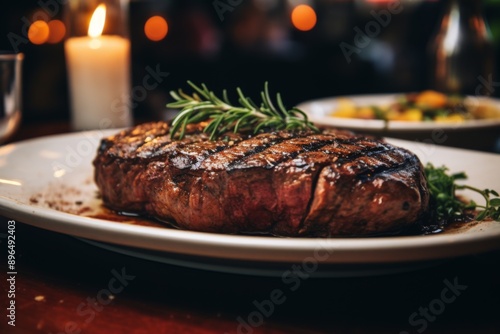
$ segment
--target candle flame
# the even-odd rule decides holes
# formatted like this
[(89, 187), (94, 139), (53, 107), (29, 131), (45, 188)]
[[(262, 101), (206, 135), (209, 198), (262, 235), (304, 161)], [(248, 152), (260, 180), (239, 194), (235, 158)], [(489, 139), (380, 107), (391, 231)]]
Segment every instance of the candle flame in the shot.
[(95, 10), (90, 21), (90, 23), (88, 31), (88, 35), (93, 38), (101, 36), (104, 27), (106, 14), (106, 8), (105, 4), (100, 4)]

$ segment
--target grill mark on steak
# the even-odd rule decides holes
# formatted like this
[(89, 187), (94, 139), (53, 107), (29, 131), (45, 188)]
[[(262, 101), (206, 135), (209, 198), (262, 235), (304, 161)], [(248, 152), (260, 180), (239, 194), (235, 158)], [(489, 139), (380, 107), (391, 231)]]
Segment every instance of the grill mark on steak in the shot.
[(208, 136), (200, 131), (201, 127), (197, 124), (188, 124), (185, 137), (182, 141), (172, 140), (170, 136), (170, 129), (167, 123), (163, 122), (147, 123), (139, 125), (134, 128), (122, 131), (115, 135), (102, 140), (99, 151), (105, 153), (111, 157), (118, 159), (149, 159), (163, 156), (181, 147), (194, 143), (207, 140)]
[(403, 169), (407, 169), (412, 161), (411, 157), (406, 157), (404, 161), (400, 163), (392, 164), (387, 164), (383, 163), (383, 157), (377, 157), (382, 164), (372, 166), (366, 165), (361, 169), (359, 171), (356, 175), (359, 180), (364, 182), (373, 178), (380, 174), (390, 174), (399, 171)]
[(245, 158), (261, 152), (267, 148), (283, 141), (292, 136), (297, 136), (297, 133), (288, 133), (281, 135), (275, 133), (271, 133), (266, 136), (257, 136), (244, 140), (235, 142), (233, 146), (231, 146), (221, 154), (215, 155), (208, 158), (201, 164), (197, 167), (201, 169), (212, 170), (229, 169), (231, 168), (240, 161)]
[(309, 136), (304, 136), (306, 137), (292, 138), (288, 139), (267, 148), (257, 155), (252, 155), (243, 159), (236, 164), (232, 165), (232, 169), (242, 169), (254, 167), (262, 167), (267, 169), (271, 169), (283, 162), (284, 162), (290, 159), (294, 159), (298, 154), (319, 149), (322, 147), (333, 143), (336, 140), (331, 138), (312, 138)]
[(392, 152), (386, 148), (374, 148), (359, 152), (355, 152), (346, 157), (339, 158), (336, 162), (336, 166), (343, 169), (346, 173), (352, 174), (359, 175), (363, 173), (374, 173), (376, 168), (390, 168), (392, 164), (397, 164), (402, 163), (397, 161), (389, 162), (384, 160), (382, 155), (387, 155)]
[(373, 145), (352, 145), (353, 138), (336, 137), (314, 134), (309, 134), (302, 137), (293, 137), (277, 143), (259, 152), (259, 156), (250, 155), (242, 159), (235, 164), (228, 166), (237, 169), (253, 167), (262, 167), (271, 169), (296, 158), (299, 155), (306, 152), (315, 152), (320, 150), (324, 147), (329, 147), (328, 151), (331, 153), (340, 153), (339, 151), (348, 156), (354, 151), (358, 154), (361, 155), (370, 150)]
[(280, 135), (274, 133), (268, 136), (255, 137), (244, 140), (240, 137), (235, 138), (222, 141), (202, 141), (190, 143), (178, 149), (176, 153), (175, 157), (170, 157), (170, 161), (175, 163), (176, 159), (184, 162), (181, 165), (175, 164), (175, 166), (183, 169), (188, 168), (192, 170), (209, 170), (226, 169), (231, 167), (239, 161), (247, 157), (261, 152), (267, 148), (291, 138), (296, 138), (302, 134), (296, 133), (284, 133)]
[(227, 148), (228, 144), (220, 141), (203, 141), (199, 142), (195, 142), (180, 148), (173, 154), (168, 155), (168, 161), (175, 167), (179, 169), (192, 169), (196, 165), (201, 163), (208, 157)]
[(132, 157), (137, 149), (149, 141), (157, 137), (165, 135), (169, 130), (168, 124), (163, 123), (146, 123), (135, 128), (124, 130), (115, 135), (103, 140), (99, 149), (99, 152), (106, 152), (108, 155), (119, 158), (128, 158)]
[(138, 158), (145, 159), (158, 157), (163, 156), (168, 153), (186, 146), (188, 144), (202, 140), (195, 137), (187, 138), (182, 142), (173, 142), (171, 139), (169, 134), (157, 138), (143, 145), (136, 150), (135, 155)]
[(279, 133), (268, 133), (265, 135), (260, 135), (244, 140), (235, 143), (235, 145), (229, 148), (220, 154), (210, 157), (199, 166), (200, 169), (215, 170), (219, 170), (224, 169), (231, 170), (244, 159), (248, 159), (253, 156), (260, 153), (273, 146), (278, 145), (287, 140), (306, 137), (309, 133), (291, 132), (283, 132)]
[[(179, 149), (180, 150), (194, 150), (189, 146), (199, 147), (196, 145), (201, 145), (206, 142), (214, 142), (209, 140), (209, 136), (205, 133), (200, 131), (196, 132), (196, 128), (190, 130), (181, 141), (175, 140), (170, 139), (170, 134), (168, 137), (170, 142), (166, 141), (164, 145), (156, 150), (152, 152), (155, 156), (167, 156), (177, 149), (176, 153), (180, 153)], [(243, 140), (242, 135), (232, 133), (228, 133), (224, 136), (228, 139), (224, 141), (220, 140), (215, 142), (217, 142), (219, 146), (227, 146), (229, 142), (236, 143)], [(173, 145), (179, 145), (177, 146), (171, 146)]]

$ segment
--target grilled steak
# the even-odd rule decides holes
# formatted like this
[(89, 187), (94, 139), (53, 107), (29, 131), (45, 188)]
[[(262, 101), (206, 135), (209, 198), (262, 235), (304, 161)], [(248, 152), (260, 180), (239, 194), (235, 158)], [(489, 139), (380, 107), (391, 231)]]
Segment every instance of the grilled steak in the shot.
[(104, 203), (115, 210), (140, 213), (173, 223), (180, 228), (199, 231), (227, 233), (268, 233), (280, 236), (319, 236), (364, 235), (397, 231), (415, 223), (427, 209), (429, 196), (422, 166), (417, 157), (408, 151), (378, 140), (339, 130), (325, 130), (321, 133), (281, 131), (250, 136), (230, 134), (221, 140), (210, 142), (197, 125), (189, 126), (186, 137), (181, 140), (170, 140), (168, 123), (161, 122), (144, 124), (103, 139), (94, 162), (96, 183), (101, 192)]

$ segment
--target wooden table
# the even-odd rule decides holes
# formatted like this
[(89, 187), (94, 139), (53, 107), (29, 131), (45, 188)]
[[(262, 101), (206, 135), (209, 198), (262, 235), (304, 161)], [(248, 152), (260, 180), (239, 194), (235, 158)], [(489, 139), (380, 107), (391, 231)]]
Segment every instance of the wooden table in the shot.
[[(0, 333), (249, 333), (420, 333), (500, 333), (500, 251), (449, 260), (430, 268), (392, 275), (350, 278), (304, 278), (296, 291), (287, 290), (280, 277), (273, 278), (219, 273), (178, 267), (139, 259), (97, 248), (73, 237), (52, 232), (16, 222), (16, 279), (15, 288), (16, 318), (15, 327), (7, 325), (7, 294), (10, 287), (6, 279), (7, 267), (6, 238), (8, 217), (0, 217), (1, 249), (0, 267), (2, 287)], [(269, 300), (271, 291), (278, 288), (286, 292), (281, 303), (260, 310), (256, 305), (268, 305), (262, 301)], [(55, 132), (65, 130), (64, 125), (49, 130)]]

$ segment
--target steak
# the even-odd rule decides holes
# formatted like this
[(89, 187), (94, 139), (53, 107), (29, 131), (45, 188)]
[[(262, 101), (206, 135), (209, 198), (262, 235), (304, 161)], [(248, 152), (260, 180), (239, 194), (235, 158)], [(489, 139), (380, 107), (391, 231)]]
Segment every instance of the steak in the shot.
[(215, 141), (208, 140), (208, 136), (201, 131), (201, 125), (189, 125), (183, 140), (171, 140), (168, 123), (163, 122), (143, 124), (103, 139), (93, 163), (95, 167), (95, 180), (106, 206), (118, 211), (132, 212), (150, 216), (188, 230), (224, 233), (266, 233), (278, 236), (357, 236), (396, 232), (417, 223), (428, 209), (429, 195), (422, 165), (413, 153), (380, 140), (341, 130), (328, 129), (318, 133), (307, 131), (279, 131), (254, 135), (228, 134)]

